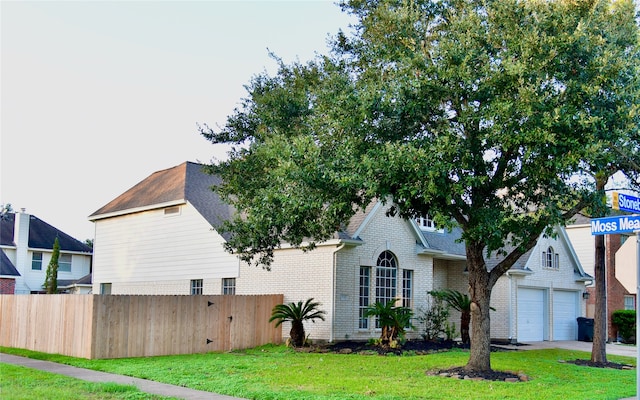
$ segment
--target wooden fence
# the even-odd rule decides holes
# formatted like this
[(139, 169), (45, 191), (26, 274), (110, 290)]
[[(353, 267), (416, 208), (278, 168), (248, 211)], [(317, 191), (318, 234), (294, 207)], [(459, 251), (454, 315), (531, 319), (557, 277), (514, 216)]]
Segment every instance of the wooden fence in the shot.
[(0, 295), (0, 346), (22, 348), (37, 351), (91, 359), (114, 358), (201, 353), (249, 348), (268, 343), (282, 343), (282, 329), (269, 322), (272, 307), (283, 302), (283, 295), (231, 296), (169, 296), (115, 295)]

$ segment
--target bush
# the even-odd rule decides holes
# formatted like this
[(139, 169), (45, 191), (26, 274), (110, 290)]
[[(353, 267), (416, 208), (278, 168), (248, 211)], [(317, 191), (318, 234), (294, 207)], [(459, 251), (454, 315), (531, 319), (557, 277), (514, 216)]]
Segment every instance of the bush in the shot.
[[(449, 306), (445, 300), (443, 292), (438, 291), (432, 291), (428, 292), (430, 296), (427, 309), (421, 311), (421, 315), (417, 318), (424, 327), (423, 339), (429, 341), (433, 341), (441, 338), (443, 334), (448, 338), (452, 333), (448, 321), (450, 314)], [(455, 324), (453, 328), (455, 331)]]
[(618, 310), (613, 312), (612, 317), (612, 323), (618, 330), (618, 336), (621, 337), (623, 343), (635, 343), (636, 333), (636, 310)]

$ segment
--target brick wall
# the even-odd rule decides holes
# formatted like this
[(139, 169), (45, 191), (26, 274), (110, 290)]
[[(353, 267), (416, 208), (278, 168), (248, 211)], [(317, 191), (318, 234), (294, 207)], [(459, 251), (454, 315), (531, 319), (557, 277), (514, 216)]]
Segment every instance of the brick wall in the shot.
[(0, 294), (14, 294), (15, 292), (15, 279), (9, 278), (0, 278)]
[(621, 235), (605, 235), (605, 261), (606, 269), (607, 291), (607, 327), (608, 339), (615, 341), (617, 338), (617, 328), (612, 324), (611, 320), (613, 312), (624, 309), (624, 296), (630, 294), (616, 277), (616, 268), (615, 255), (622, 245), (621, 239)]

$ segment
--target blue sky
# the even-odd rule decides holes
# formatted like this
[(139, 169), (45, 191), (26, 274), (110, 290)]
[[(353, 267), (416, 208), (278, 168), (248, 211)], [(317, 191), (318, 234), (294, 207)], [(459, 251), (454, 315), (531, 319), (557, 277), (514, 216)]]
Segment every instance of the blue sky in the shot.
[(348, 28), (351, 18), (332, 1), (171, 1), (41, 1), (4, 1), (0, 2), (0, 111), (0, 202), (11, 203), (15, 210), (22, 208), (80, 240), (93, 238), (93, 226), (87, 216), (155, 171), (172, 167), (186, 161), (207, 161), (225, 156), (224, 148), (214, 146), (198, 134), (197, 124), (221, 125), (246, 94), (244, 87), (253, 75), (266, 71), (274, 73), (276, 64), (268, 55), (269, 49), (288, 62), (309, 60), (317, 53), (326, 53), (328, 36)]

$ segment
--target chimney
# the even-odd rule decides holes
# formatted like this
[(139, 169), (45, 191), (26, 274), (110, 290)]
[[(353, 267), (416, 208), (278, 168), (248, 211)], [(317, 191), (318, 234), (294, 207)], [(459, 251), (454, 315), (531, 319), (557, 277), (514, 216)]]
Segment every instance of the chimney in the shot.
[(30, 215), (26, 213), (23, 207), (20, 212), (15, 214), (14, 238), (13, 239), (16, 246), (16, 266), (20, 273), (24, 276), (25, 269), (30, 265), (28, 258), (28, 245), (29, 235)]

